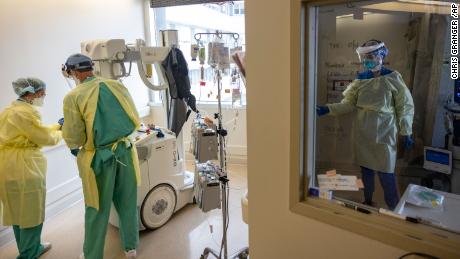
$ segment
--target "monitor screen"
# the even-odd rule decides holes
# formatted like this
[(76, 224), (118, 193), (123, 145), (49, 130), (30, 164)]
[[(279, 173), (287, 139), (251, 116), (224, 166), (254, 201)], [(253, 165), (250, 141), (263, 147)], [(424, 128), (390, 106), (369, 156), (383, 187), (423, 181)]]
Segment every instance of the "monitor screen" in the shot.
[(426, 152), (426, 160), (431, 162), (440, 164), (447, 165), (447, 166), (450, 164), (449, 153), (443, 152), (428, 149), (424, 152)]
[(456, 79), (454, 85), (455, 85), (454, 92), (455, 90), (454, 102), (458, 104), (460, 103), (460, 80), (458, 79)]

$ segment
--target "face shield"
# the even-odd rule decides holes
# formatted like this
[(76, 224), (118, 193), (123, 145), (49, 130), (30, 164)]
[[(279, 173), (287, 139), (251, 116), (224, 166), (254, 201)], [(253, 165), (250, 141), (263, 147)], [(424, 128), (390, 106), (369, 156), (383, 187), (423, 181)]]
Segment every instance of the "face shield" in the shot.
[(67, 84), (71, 91), (74, 87), (75, 89), (76, 82), (74, 77), (72, 76), (70, 68), (65, 64), (63, 64), (61, 70), (62, 75), (63, 75), (65, 80)]
[[(93, 64), (92, 60), (88, 57), (80, 54), (74, 54), (67, 59), (66, 63), (62, 65), (61, 70), (61, 72), (65, 79), (70, 89), (74, 89), (75, 85), (80, 83), (80, 82), (76, 76), (71, 72), (74, 71), (83, 71), (87, 69), (91, 69), (93, 68)], [(71, 81), (75, 81), (73, 85)]]
[(74, 79), (74, 77), (71, 72), (72, 71), (84, 71), (88, 69), (92, 69), (94, 64), (93, 63), (90, 57), (80, 54), (74, 54), (69, 57), (66, 61), (66, 63), (62, 65), (61, 69), (62, 75), (66, 78)]
[(384, 52), (385, 52), (386, 48), (383, 42), (378, 44), (370, 46), (362, 46), (357, 48), (356, 51), (358, 55), (360, 62), (362, 62), (365, 58), (370, 59), (374, 58), (374, 56), (378, 55), (382, 55), (386, 56)]
[(386, 56), (388, 52), (388, 51), (383, 42), (382, 42), (375, 45), (369, 46), (364, 46), (358, 47), (356, 51), (358, 55), (359, 59), (361, 63), (366, 69), (373, 70), (379, 70), (383, 64), (383, 60)]

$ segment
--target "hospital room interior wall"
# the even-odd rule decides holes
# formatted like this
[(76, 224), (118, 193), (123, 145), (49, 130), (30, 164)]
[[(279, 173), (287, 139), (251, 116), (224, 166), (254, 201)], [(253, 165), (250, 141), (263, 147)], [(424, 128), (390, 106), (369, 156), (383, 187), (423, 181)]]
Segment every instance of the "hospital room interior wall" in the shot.
[(247, 116), (248, 126), (248, 174), (249, 206), (249, 233), (251, 258), (260, 259), (268, 259), (291, 258), (295, 259), (312, 258), (369, 258), (378, 259), (397, 258), (406, 252), (399, 249), (291, 212), (289, 208), (290, 114), (290, 52), (291, 44), (289, 39), (291, 27), (290, 22), (292, 11), (290, 1), (266, 0), (245, 1), (247, 42), (247, 70), (248, 100)]
[[(138, 38), (144, 38), (144, 0), (103, 0), (93, 1), (89, 0), (71, 1), (46, 0), (40, 1), (13, 0), (0, 0), (0, 83), (1, 87), (0, 98), (0, 109), (2, 110), (16, 98), (11, 86), (11, 82), (20, 77), (33, 76), (40, 78), (47, 83), (47, 95), (44, 106), (41, 110), (45, 123), (53, 123), (62, 117), (62, 101), (69, 88), (61, 73), (61, 66), (69, 55), (80, 52), (80, 42), (85, 40), (119, 38), (125, 39), (129, 42), (133, 42)], [(56, 147), (44, 149), (48, 162), (47, 189), (47, 216), (51, 216), (59, 211), (64, 206), (68, 206), (81, 198), (81, 182), (77, 171), (76, 162), (69, 153), (68, 149), (63, 142)], [(134, 97), (138, 109), (142, 112), (149, 102), (146, 87), (137, 79), (134, 66), (133, 76), (123, 81)], [(0, 246), (12, 238), (11, 231), (0, 226)]]

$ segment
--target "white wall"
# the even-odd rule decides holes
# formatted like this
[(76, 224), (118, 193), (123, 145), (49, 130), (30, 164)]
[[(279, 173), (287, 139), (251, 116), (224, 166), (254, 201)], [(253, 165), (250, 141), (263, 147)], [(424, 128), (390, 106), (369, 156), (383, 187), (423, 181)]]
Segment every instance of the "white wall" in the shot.
[[(87, 0), (71, 1), (49, 0), (36, 1), (16, 0), (0, 0), (0, 109), (2, 110), (16, 97), (12, 91), (11, 82), (19, 77), (30, 76), (37, 76), (46, 82), (48, 86), (46, 104), (42, 110), (43, 118), (46, 123), (53, 123), (62, 117), (62, 100), (69, 89), (61, 73), (61, 66), (69, 55), (80, 52), (80, 42), (86, 40), (112, 38), (123, 38), (130, 42), (134, 42), (136, 38), (144, 38), (144, 0)], [(44, 150), (48, 159), (47, 194), (47, 216), (57, 213), (61, 207), (81, 198), (80, 179), (77, 172), (76, 163), (65, 146), (61, 145), (55, 148)], [(129, 89), (135, 100), (137, 106), (140, 110), (148, 104), (147, 90), (136, 76), (125, 80), (125, 84)], [(11, 239), (11, 232), (0, 227), (0, 246), (7, 240)]]
[(292, 11), (291, 7), (292, 1), (266, 0), (249, 0), (245, 2), (246, 8), (247, 62), (248, 108), (247, 106), (248, 145), (249, 233), (251, 258), (258, 259), (269, 259), (290, 258), (294, 259), (315, 258), (369, 258), (378, 259), (397, 258), (405, 253), (401, 250), (350, 232), (293, 213), (289, 210), (290, 114), (290, 74), (291, 68), (290, 51), (291, 47), (290, 36)]

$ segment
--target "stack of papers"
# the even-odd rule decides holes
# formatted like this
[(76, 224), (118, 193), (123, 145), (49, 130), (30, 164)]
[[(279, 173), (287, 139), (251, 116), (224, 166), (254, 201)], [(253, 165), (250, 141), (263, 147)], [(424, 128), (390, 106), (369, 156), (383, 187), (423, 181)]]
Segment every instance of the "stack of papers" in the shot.
[(326, 172), (326, 174), (321, 174), (317, 175), (319, 187), (320, 189), (333, 190), (353, 191), (357, 191), (361, 188), (363, 188), (363, 182), (355, 176), (348, 176), (337, 174), (335, 169), (330, 171)]

